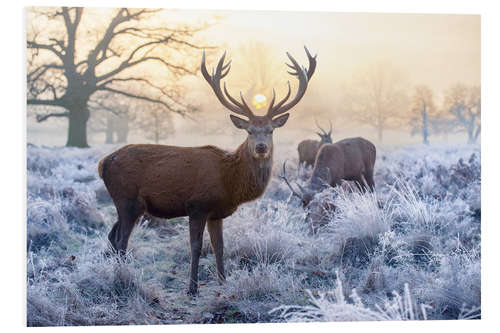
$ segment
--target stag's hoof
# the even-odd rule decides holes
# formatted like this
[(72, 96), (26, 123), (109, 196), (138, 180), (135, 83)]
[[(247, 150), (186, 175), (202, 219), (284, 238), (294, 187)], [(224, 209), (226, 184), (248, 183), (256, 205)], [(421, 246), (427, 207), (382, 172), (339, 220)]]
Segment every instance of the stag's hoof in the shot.
[(109, 258), (115, 255), (116, 253), (110, 249), (107, 249), (102, 252), (103, 257), (108, 258)]
[(199, 294), (197, 286), (196, 288), (189, 288), (188, 292), (187, 290), (187, 295), (191, 297), (197, 297)]
[(218, 276), (217, 281), (219, 285), (223, 285), (226, 281), (226, 279), (225, 275), (221, 275), (223, 276)]

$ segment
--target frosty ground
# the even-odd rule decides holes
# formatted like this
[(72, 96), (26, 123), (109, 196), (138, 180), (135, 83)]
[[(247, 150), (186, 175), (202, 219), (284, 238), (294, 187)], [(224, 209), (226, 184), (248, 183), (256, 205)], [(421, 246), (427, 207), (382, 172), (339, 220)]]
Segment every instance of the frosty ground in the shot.
[(187, 218), (164, 220), (144, 218), (135, 229), (129, 243), (129, 252), (125, 262), (108, 255), (107, 234), (116, 219), (116, 211), (97, 173), (98, 160), (118, 147), (109, 145), (86, 149), (40, 147), (29, 145), (27, 151), (27, 320), (29, 326), (207, 323), (428, 319), (446, 319), (479, 318), (481, 301), (480, 269), (481, 247), (480, 149), (478, 145), (378, 147), (375, 175), (376, 194), (360, 194), (347, 186), (317, 194), (317, 200), (332, 200), (337, 208), (317, 234), (311, 235), (305, 221), (305, 213), (297, 199), (279, 177), (283, 160), (288, 159), (288, 178), (305, 185), (310, 170), (297, 170), (297, 154), (293, 145), (277, 146), (272, 179), (262, 199), (240, 206), (236, 213), (224, 221), (226, 284), (218, 285), (215, 281), (215, 262), (206, 234), (200, 266), (200, 296), (194, 299), (186, 295), (189, 264), (188, 227)]

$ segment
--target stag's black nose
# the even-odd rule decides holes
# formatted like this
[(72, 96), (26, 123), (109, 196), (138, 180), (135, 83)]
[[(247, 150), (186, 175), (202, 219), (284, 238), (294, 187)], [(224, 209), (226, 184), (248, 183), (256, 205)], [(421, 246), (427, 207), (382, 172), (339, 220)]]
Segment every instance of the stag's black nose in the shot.
[(268, 148), (267, 149), (267, 145), (262, 143), (260, 143), (256, 145), (255, 149), (257, 153), (266, 153)]

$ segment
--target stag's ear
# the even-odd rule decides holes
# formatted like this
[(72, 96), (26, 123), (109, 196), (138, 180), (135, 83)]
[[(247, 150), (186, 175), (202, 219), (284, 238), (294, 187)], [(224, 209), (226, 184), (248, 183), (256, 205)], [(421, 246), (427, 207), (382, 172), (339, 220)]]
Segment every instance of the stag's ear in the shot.
[(249, 126), (249, 122), (241, 118), (235, 116), (231, 114), (230, 117), (230, 118), (235, 126), (240, 129), (244, 129), (246, 130)]
[(320, 132), (315, 132), (322, 140), (323, 138), (322, 134), (318, 133)]
[(289, 117), (289, 113), (287, 113), (283, 115), (276, 118), (272, 120), (272, 127), (275, 128), (282, 127), (287, 121)]

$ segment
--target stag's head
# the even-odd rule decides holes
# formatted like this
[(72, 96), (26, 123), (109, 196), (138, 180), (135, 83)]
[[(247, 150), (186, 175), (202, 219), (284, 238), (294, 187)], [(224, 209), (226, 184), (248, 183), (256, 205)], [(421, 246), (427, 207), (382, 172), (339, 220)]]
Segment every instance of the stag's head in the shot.
[(208, 73), (205, 63), (205, 53), (203, 53), (201, 67), (201, 71), (205, 79), (210, 85), (221, 104), (231, 111), (247, 119), (241, 118), (231, 114), (230, 117), (235, 127), (248, 131), (247, 146), (252, 156), (257, 159), (266, 159), (272, 154), (273, 144), (272, 136), (274, 129), (281, 127), (285, 124), (289, 117), (288, 111), (300, 101), (306, 90), (310, 79), (314, 73), (316, 65), (316, 56), (312, 57), (307, 48), (304, 47), (309, 61), (309, 65), (308, 69), (301, 67), (293, 57), (288, 53), (286, 53), (292, 64), (286, 64), (293, 70), (288, 73), (297, 78), (299, 83), (297, 92), (295, 97), (289, 101), (291, 94), (290, 82), (288, 82), (288, 92), (283, 99), (275, 104), (276, 94), (273, 88), (273, 96), (270, 102), (267, 112), (264, 116), (255, 115), (251, 110), (240, 91), (240, 101), (232, 97), (227, 90), (225, 82), (223, 88), (221, 88), (221, 80), (229, 73), (231, 61), (224, 64), (226, 52), (222, 55), (215, 69), (212, 69), (212, 74)]
[(316, 132), (316, 134), (320, 137), (321, 141), (321, 144), (331, 144), (332, 142), (331, 133), (332, 135), (332, 130), (333, 130), (331, 121), (329, 119), (330, 128), (328, 132), (323, 129), (317, 122), (315, 119), (315, 121), (316, 125), (321, 132)]
[[(318, 196), (315, 197), (316, 193), (321, 192), (321, 190), (328, 186), (325, 181), (321, 181), (322, 184), (312, 184), (307, 188), (303, 188), (300, 184), (296, 183), (300, 191), (295, 190), (290, 183), (286, 175), (286, 160), (283, 164), (283, 171), (280, 177), (284, 180), (292, 192), (292, 194), (300, 199), (303, 207), (307, 212), (305, 221), (310, 226), (310, 231), (314, 233), (320, 227), (327, 224), (330, 220), (332, 215), (336, 209), (332, 197)], [(330, 170), (325, 170), (326, 174)], [(328, 177), (325, 173), (324, 178)]]
[(302, 205), (304, 209), (308, 208), (313, 200), (316, 193), (321, 192), (325, 187), (329, 187), (329, 182), (330, 180), (329, 175), (330, 171), (329, 168), (325, 168), (318, 178), (313, 181), (310, 181), (309, 186), (306, 188), (302, 187), (299, 183), (295, 183), (299, 189), (299, 191), (295, 190), (290, 183), (286, 175), (286, 159), (283, 164), (283, 171), (279, 178), (283, 179), (290, 189), (293, 195), (297, 197), (301, 200)]

